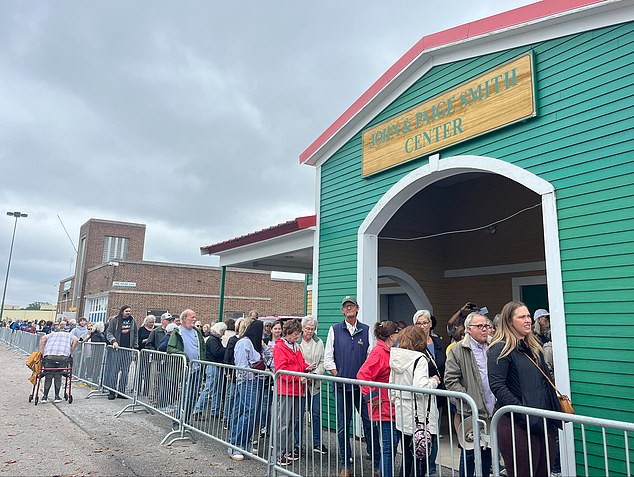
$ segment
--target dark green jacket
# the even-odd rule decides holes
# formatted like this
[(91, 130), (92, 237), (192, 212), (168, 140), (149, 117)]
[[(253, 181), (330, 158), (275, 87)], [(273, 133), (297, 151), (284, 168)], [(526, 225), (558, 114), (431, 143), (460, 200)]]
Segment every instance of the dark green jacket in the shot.
[[(176, 328), (172, 333), (168, 342), (167, 349), (167, 354), (181, 354), (185, 356), (187, 361), (189, 361), (189, 356), (185, 353), (184, 348), (184, 344), (182, 336), (180, 330), (180, 328)], [(199, 343), (199, 360), (205, 360), (205, 353), (206, 351), (204, 339), (201, 331), (196, 328), (194, 328), (197, 334)]]

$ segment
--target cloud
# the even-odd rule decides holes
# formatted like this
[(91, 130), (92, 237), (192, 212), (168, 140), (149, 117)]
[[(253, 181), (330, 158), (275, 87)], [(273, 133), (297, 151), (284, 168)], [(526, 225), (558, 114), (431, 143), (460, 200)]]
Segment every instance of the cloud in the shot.
[[(0, 160), (3, 166), (0, 210), (23, 210), (31, 215), (20, 221), (6, 302), (18, 304), (56, 299), (53, 285), (68, 274), (74, 252), (58, 220), (59, 213), (75, 243), (80, 225), (91, 217), (147, 224), (145, 257), (150, 260), (211, 264), (213, 259), (199, 255), (200, 247), (314, 212), (314, 169), (298, 164), (298, 155), (402, 54), (422, 36), (502, 9), (496, 3), (453, 2), (435, 10), (424, 2), (379, 3), (356, 0), (345, 2), (247, 1), (239, 3), (192, 0), (188, 2), (113, 1), (88, 4), (77, 0), (59, 0), (53, 4), (30, 4), (9, 0), (0, 5), (0, 121)], [(0, 260), (7, 261), (13, 223), (0, 215)], [(529, 1), (506, 2), (506, 9)]]

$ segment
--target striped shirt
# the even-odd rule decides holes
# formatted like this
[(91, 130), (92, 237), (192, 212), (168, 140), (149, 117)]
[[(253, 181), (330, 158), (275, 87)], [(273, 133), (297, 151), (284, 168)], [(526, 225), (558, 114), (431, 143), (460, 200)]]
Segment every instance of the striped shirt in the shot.
[(60, 356), (71, 356), (71, 346), (78, 338), (69, 333), (63, 332), (56, 332), (45, 336), (46, 340), (43, 352), (43, 356), (53, 355)]

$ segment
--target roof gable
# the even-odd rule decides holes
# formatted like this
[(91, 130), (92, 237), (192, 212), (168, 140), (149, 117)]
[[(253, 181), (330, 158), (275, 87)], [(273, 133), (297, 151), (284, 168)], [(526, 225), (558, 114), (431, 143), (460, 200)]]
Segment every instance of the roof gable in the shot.
[[(368, 122), (370, 116), (377, 114), (394, 99), (394, 94), (399, 93), (411, 84), (413, 80), (407, 76), (426, 65), (428, 71), (434, 64), (434, 59), (447, 54), (452, 47), (460, 46), (459, 50), (449, 53), (450, 60), (455, 61), (473, 56), (473, 52), (464, 46), (468, 42), (475, 43), (479, 38), (486, 42), (498, 41), (498, 37), (507, 36), (510, 31), (521, 29), (535, 31), (542, 27), (540, 23), (548, 19), (557, 24), (562, 23), (562, 17), (603, 5), (611, 5), (627, 3), (616, 0), (545, 0), (423, 37), (378, 79), (330, 126), (300, 155), (300, 163), (315, 165), (327, 159)], [(576, 28), (580, 31), (601, 27), (584, 23)], [(562, 30), (560, 36), (571, 33)], [(608, 21), (616, 24), (612, 16)], [(618, 21), (626, 21), (625, 17)]]

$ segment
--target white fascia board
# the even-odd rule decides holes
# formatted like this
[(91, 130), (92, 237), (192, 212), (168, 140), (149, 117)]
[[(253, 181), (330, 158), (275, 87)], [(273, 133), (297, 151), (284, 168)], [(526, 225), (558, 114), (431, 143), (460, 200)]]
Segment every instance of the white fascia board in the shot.
[(417, 57), (329, 139), (304, 163), (319, 167), (384, 109), (392, 103), (419, 79), (425, 75), (432, 67), (552, 39), (605, 27), (634, 20), (634, 4), (629, 0), (615, 0), (610, 2), (585, 6), (575, 10), (539, 19), (504, 29), (426, 50)]
[(313, 234), (313, 260), (312, 283), (312, 289), (311, 312), (312, 316), (318, 316), (319, 276), (319, 250), (320, 244), (319, 240), (320, 234), (320, 221), (321, 181), (321, 169), (317, 168), (315, 176), (315, 201), (316, 223)]
[(315, 227), (311, 227), (255, 243), (213, 254), (220, 258), (219, 266), (231, 266), (245, 262), (262, 260), (268, 257), (313, 247), (314, 239)]

